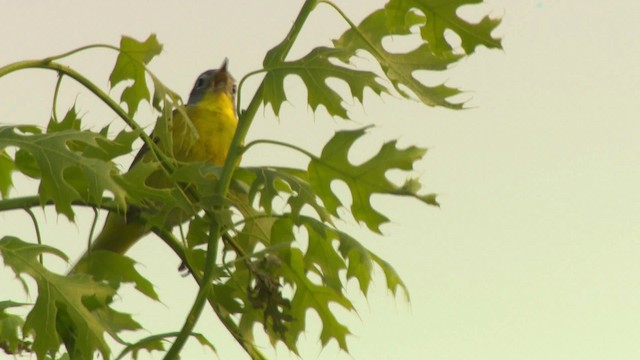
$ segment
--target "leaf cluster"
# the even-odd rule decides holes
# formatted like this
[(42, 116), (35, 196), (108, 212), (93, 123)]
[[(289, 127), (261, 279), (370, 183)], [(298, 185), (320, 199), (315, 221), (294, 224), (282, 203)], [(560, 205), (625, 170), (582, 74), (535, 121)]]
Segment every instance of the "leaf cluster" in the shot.
[[(346, 352), (349, 330), (332, 309), (332, 305), (354, 312), (355, 308), (345, 289), (354, 280), (365, 297), (368, 293), (376, 266), (383, 271), (389, 291), (409, 293), (393, 267), (338, 226), (346, 211), (375, 234), (390, 219), (371, 202), (376, 196), (413, 198), (428, 205), (438, 205), (435, 194), (425, 194), (411, 171), (427, 150), (414, 146), (400, 148), (395, 140), (385, 143), (363, 163), (355, 164), (348, 159), (355, 145), (366, 138), (370, 127), (337, 131), (318, 155), (291, 144), (264, 139), (242, 144), (259, 106), (271, 107), (277, 116), (287, 98), (283, 80), (288, 76), (299, 76), (307, 90), (307, 102), (314, 111), (323, 106), (331, 116), (349, 119), (343, 96), (326, 83), (331, 77), (347, 83), (351, 96), (362, 102), (367, 89), (374, 94), (392, 93), (427, 104), (456, 109), (464, 105), (449, 100), (460, 91), (444, 85), (426, 85), (414, 76), (418, 70), (442, 71), (480, 45), (494, 49), (501, 43), (490, 35), (500, 21), (485, 17), (476, 25), (458, 16), (459, 7), (476, 4), (481, 0), (392, 0), (356, 25), (336, 6), (328, 1), (306, 0), (286, 39), (266, 54), (262, 69), (248, 76), (262, 75), (261, 83), (245, 109), (238, 98), (239, 126), (224, 167), (203, 163), (180, 163), (139, 129), (135, 118), (140, 104), (147, 101), (158, 112), (158, 136), (171, 141), (168, 129), (173, 111), (182, 111), (179, 97), (150, 72), (146, 65), (163, 49), (154, 35), (142, 42), (125, 36), (118, 48), (100, 44), (83, 48), (106, 47), (119, 51), (109, 82), (111, 88), (123, 88), (118, 102), (77, 72), (56, 62), (78, 51), (38, 61), (17, 63), (0, 69), (0, 75), (26, 68), (47, 68), (81, 83), (115, 112), (129, 128), (111, 136), (108, 127), (96, 132), (85, 130), (74, 106), (59, 121), (54, 110), (46, 130), (24, 125), (0, 127), (0, 209), (7, 210), (54, 204), (56, 211), (72, 220), (79, 206), (88, 206), (128, 214), (133, 212), (172, 249), (201, 288), (184, 328), (174, 333), (156, 334), (132, 343), (121, 338), (121, 331), (142, 329), (130, 316), (116, 311), (109, 305), (121, 283), (130, 283), (152, 300), (159, 300), (151, 282), (136, 272), (133, 260), (113, 253), (94, 252), (76, 265), (77, 272), (64, 276), (51, 272), (42, 264), (43, 255), (66, 259), (65, 255), (55, 248), (5, 235), (0, 241), (0, 256), (21, 282), (27, 276), (35, 281), (38, 295), (25, 320), (4, 310), (25, 305), (9, 301), (0, 302), (0, 346), (6, 353), (32, 351), (41, 359), (58, 356), (63, 344), (71, 357), (90, 358), (97, 351), (106, 359), (113, 353), (105, 341), (105, 333), (125, 345), (120, 357), (130, 354), (135, 358), (140, 351), (161, 351), (168, 339), (176, 338), (167, 356), (176, 355), (187, 336), (215, 349), (205, 336), (191, 331), (205, 301), (251, 358), (264, 358), (254, 343), (256, 329), (262, 328), (274, 345), (280, 341), (297, 354), (300, 335), (307, 329), (306, 314), (313, 310), (321, 321), (320, 339), (323, 346), (333, 340)], [(329, 47), (318, 47), (296, 60), (287, 56), (306, 20), (319, 5), (331, 6), (344, 20), (348, 29)], [(308, 157), (307, 167), (297, 168), (273, 165), (238, 167), (239, 158), (266, 144), (285, 147)], [(140, 137), (156, 160), (123, 173), (113, 160), (132, 151), (132, 143)], [(32, 197), (9, 199), (13, 172), (20, 172), (39, 181), (38, 194)], [(417, 28), (421, 39), (414, 50), (404, 53), (390, 52), (383, 44), (384, 38), (411, 34)], [(144, 179), (163, 171), (171, 181), (166, 188), (149, 188)], [(371, 70), (357, 69), (352, 62), (365, 53), (375, 59), (380, 68)], [(177, 238), (166, 224), (177, 217), (185, 221), (186, 234)], [(396, 184), (386, 176), (390, 170), (405, 175), (405, 183)], [(445, 33), (448, 29), (459, 37), (461, 48), (453, 48)], [(347, 193), (336, 191), (335, 182), (346, 184)]]

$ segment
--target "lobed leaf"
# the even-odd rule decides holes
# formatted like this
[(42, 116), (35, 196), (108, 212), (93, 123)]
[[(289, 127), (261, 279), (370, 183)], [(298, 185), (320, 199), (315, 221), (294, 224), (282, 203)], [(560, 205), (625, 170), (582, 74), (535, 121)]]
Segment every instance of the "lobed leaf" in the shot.
[[(349, 311), (354, 308), (344, 292), (345, 285), (340, 273), (346, 269), (346, 279), (356, 279), (363, 293), (367, 294), (375, 264), (385, 272), (388, 288), (396, 295), (398, 287), (407, 294), (406, 287), (392, 267), (367, 249), (351, 236), (336, 229), (331, 225), (309, 216), (284, 214), (273, 221), (269, 241), (272, 250), (265, 256), (247, 266), (238, 266), (230, 274), (229, 280), (216, 287), (218, 291), (216, 298), (229, 313), (240, 314), (239, 326), (245, 338), (253, 339), (254, 323), (261, 323), (272, 342), (282, 341), (291, 350), (297, 353), (297, 340), (306, 327), (306, 315), (309, 309), (317, 312), (322, 324), (321, 340), (324, 345), (333, 338), (341, 348), (346, 350), (346, 336), (350, 333), (334, 314), (330, 307), (333, 302)], [(265, 277), (278, 284), (268, 291), (263, 288), (257, 299), (246, 292), (257, 282), (256, 278)], [(296, 228), (306, 228), (308, 246), (305, 252), (295, 247)], [(279, 288), (285, 284), (290, 285), (292, 290), (283, 293)], [(321, 283), (311, 280), (308, 273), (313, 273), (319, 277)]]
[(132, 80), (132, 84), (126, 87), (123, 91), (121, 97), (121, 101), (127, 104), (129, 116), (133, 116), (136, 112), (140, 102), (144, 100), (150, 101), (150, 93), (147, 84), (145, 66), (156, 56), (162, 52), (162, 45), (158, 42), (155, 34), (151, 34), (144, 42), (140, 42), (132, 38), (125, 36), (121, 37), (120, 51), (114, 68), (109, 78), (110, 87), (113, 88), (119, 83), (123, 81)]
[(461, 92), (445, 85), (427, 86), (413, 76), (414, 72), (421, 70), (440, 71), (445, 70), (451, 64), (459, 60), (462, 56), (450, 52), (436, 55), (428, 43), (422, 43), (413, 50), (406, 53), (393, 53), (385, 49), (382, 42), (385, 37), (392, 35), (409, 35), (411, 22), (402, 27), (395, 27), (392, 33), (388, 26), (389, 19), (387, 13), (383, 8), (366, 17), (357, 27), (346, 31), (340, 38), (333, 41), (334, 47), (343, 49), (341, 60), (347, 62), (357, 55), (358, 50), (366, 51), (375, 58), (386, 76), (400, 95), (407, 97), (411, 96), (402, 88), (405, 87), (413, 92), (421, 102), (433, 106), (440, 106), (457, 109), (462, 108), (463, 104), (451, 102), (447, 99)]
[(288, 213), (295, 217), (301, 214), (303, 206), (308, 206), (313, 209), (321, 220), (329, 222), (331, 221), (329, 213), (319, 201), (317, 196), (309, 183), (308, 175), (306, 171), (291, 168), (277, 167), (247, 167), (236, 170), (235, 179), (240, 179), (249, 186), (248, 199), (252, 204), (259, 194), (259, 206), (268, 214), (272, 214), (272, 209), (273, 201), (277, 198), (284, 198), (290, 210)]
[[(356, 279), (363, 294), (367, 295), (370, 283), (372, 279), (374, 264), (384, 271), (388, 289), (396, 296), (398, 288), (402, 289), (408, 299), (408, 290), (393, 267), (372, 252), (350, 235), (316, 219), (306, 216), (298, 217), (295, 223), (298, 226), (305, 226), (309, 234), (309, 244), (305, 259), (305, 264), (310, 270), (317, 265), (321, 272), (315, 271), (327, 285), (339, 292), (345, 287), (338, 275), (337, 270), (347, 269), (346, 279)], [(315, 248), (322, 246), (322, 253), (316, 253)], [(333, 242), (337, 242), (337, 251), (333, 246)], [(332, 280), (337, 283), (331, 284)]]
[(320, 337), (323, 347), (333, 338), (337, 341), (340, 348), (347, 351), (346, 336), (350, 333), (347, 327), (340, 323), (329, 306), (331, 303), (335, 303), (349, 310), (353, 310), (353, 306), (349, 299), (330, 287), (315, 284), (307, 277), (304, 263), (304, 254), (298, 248), (291, 248), (289, 252), (283, 255), (284, 262), (289, 265), (281, 267), (281, 272), (285, 278), (293, 281), (295, 285), (295, 293), (291, 301), (291, 309), (289, 315), (296, 321), (292, 321), (286, 335), (287, 345), (294, 344), (298, 337), (306, 328), (306, 314), (308, 309), (313, 309), (318, 315), (322, 323), (322, 328)]
[(307, 101), (312, 110), (316, 111), (320, 105), (324, 106), (330, 115), (348, 119), (346, 110), (342, 104), (343, 98), (326, 83), (329, 78), (334, 78), (344, 81), (349, 87), (351, 95), (362, 103), (365, 89), (368, 88), (378, 95), (385, 91), (385, 87), (376, 81), (376, 75), (369, 71), (357, 70), (333, 64), (330, 59), (338, 59), (345, 56), (343, 49), (320, 47), (314, 49), (307, 55), (297, 60), (288, 61), (280, 57), (280, 50), (277, 46), (269, 52), (265, 58), (263, 65), (267, 71), (263, 82), (264, 90), (262, 94), (263, 104), (271, 106), (276, 116), (279, 114), (282, 103), (286, 101), (286, 94), (284, 90), (284, 81), (286, 76), (293, 75), (300, 77), (307, 90)]
[(430, 205), (437, 205), (434, 195), (418, 195), (419, 183), (410, 180), (403, 186), (398, 186), (389, 181), (386, 177), (386, 172), (393, 169), (409, 171), (413, 169), (413, 164), (424, 156), (426, 150), (413, 146), (403, 149), (398, 149), (395, 141), (385, 143), (377, 154), (370, 159), (359, 165), (353, 165), (348, 159), (348, 154), (355, 141), (365, 134), (367, 128), (363, 129), (337, 132), (333, 138), (323, 148), (320, 158), (312, 159), (308, 167), (310, 183), (316, 193), (322, 200), (326, 208), (331, 214), (338, 216), (337, 209), (344, 204), (331, 188), (331, 183), (336, 180), (343, 181), (349, 188), (352, 199), (351, 211), (356, 220), (364, 222), (371, 230), (379, 233), (381, 224), (389, 219), (371, 206), (371, 197), (375, 194), (384, 194), (408, 196), (416, 198)]
[(485, 15), (479, 22), (475, 24), (461, 18), (458, 14), (459, 9), (464, 6), (483, 3), (481, 0), (391, 0), (385, 6), (388, 27), (399, 33), (417, 24), (415, 19), (411, 20), (417, 10), (420, 14), (415, 17), (418, 19), (422, 38), (427, 41), (432, 51), (439, 55), (445, 54), (452, 51), (452, 47), (445, 37), (445, 31), (450, 30), (456, 33), (461, 39), (461, 45), (467, 55), (474, 52), (477, 46), (483, 45), (489, 48), (501, 48), (501, 40), (493, 37), (491, 34), (500, 23), (500, 19), (493, 19)]
[(134, 284), (135, 288), (143, 294), (154, 300), (159, 301), (158, 295), (153, 288), (153, 284), (139, 273), (135, 268), (135, 261), (130, 258), (111, 251), (93, 251), (86, 256), (83, 256), (79, 263), (74, 268), (76, 272), (90, 274), (98, 281), (106, 281), (110, 287), (117, 290), (121, 283), (129, 283)]
[(19, 316), (8, 313), (5, 310), (9, 308), (27, 305), (28, 304), (19, 303), (11, 301), (0, 301), (0, 347), (6, 354), (17, 354), (25, 350), (27, 350), (30, 344), (24, 340), (20, 335), (24, 320)]
[[(119, 185), (126, 190), (127, 206), (145, 220), (145, 226), (149, 229), (153, 227), (163, 228), (174, 225), (187, 218), (188, 214), (195, 214), (194, 206), (184, 193), (164, 172), (157, 161), (140, 161), (127, 172), (114, 178)], [(149, 186), (148, 183), (153, 183), (159, 186)], [(120, 208), (126, 211), (128, 208)]]
[[(16, 164), (20, 170), (30, 175), (41, 177), (39, 192), (40, 200), (43, 205), (52, 200), (55, 204), (56, 210), (73, 220), (74, 214), (71, 206), (74, 201), (82, 201), (100, 204), (104, 192), (108, 191), (113, 194), (116, 204), (121, 207), (125, 207), (126, 190), (114, 179), (114, 175), (118, 172), (115, 164), (107, 160), (121, 154), (120, 150), (115, 151), (109, 144), (114, 143), (102, 135), (86, 131), (74, 130), (69, 129), (47, 134), (33, 133), (20, 133), (26, 128), (18, 126), (1, 126), (0, 131), (0, 148), (11, 146), (19, 148), (16, 157)], [(91, 152), (101, 153), (103, 158), (86, 156)]]
[(57, 121), (56, 117), (52, 116), (47, 126), (47, 133), (59, 132), (66, 130), (80, 130), (81, 124), (81, 120), (77, 113), (75, 105), (69, 109), (65, 115), (62, 121)]
[[(150, 353), (153, 351), (160, 351), (164, 350), (163, 342), (167, 342), (169, 338), (175, 337), (179, 333), (173, 332), (169, 333), (155, 334), (142, 339), (133, 344), (129, 344), (118, 356), (115, 360), (124, 359), (127, 354), (131, 353), (131, 359), (138, 359), (139, 352), (142, 350), (146, 351)], [(210, 348), (215, 354), (216, 350), (210, 341), (200, 333), (193, 333), (189, 335), (197, 340), (201, 345)]]
[(104, 358), (109, 358), (110, 350), (104, 338), (105, 331), (113, 336), (119, 331), (137, 329), (141, 327), (127, 315), (115, 311), (107, 306), (116, 291), (112, 287), (95, 281), (87, 274), (77, 274), (62, 276), (48, 271), (38, 260), (39, 254), (53, 254), (66, 260), (66, 256), (57, 249), (47, 246), (26, 243), (14, 237), (5, 236), (0, 241), (0, 251), (5, 263), (19, 276), (26, 274), (35, 280), (38, 290), (38, 297), (24, 324), (23, 332), (34, 336), (33, 350), (41, 360), (47, 353), (56, 352), (60, 346), (63, 339), (67, 343), (74, 343), (75, 355), (84, 358), (92, 358), (95, 351), (99, 351)]

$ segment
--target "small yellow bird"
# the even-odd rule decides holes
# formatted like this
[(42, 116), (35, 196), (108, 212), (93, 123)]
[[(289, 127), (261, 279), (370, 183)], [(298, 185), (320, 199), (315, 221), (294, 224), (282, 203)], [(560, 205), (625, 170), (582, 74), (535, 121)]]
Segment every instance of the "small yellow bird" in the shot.
[[(190, 94), (188, 102), (183, 112), (177, 110), (173, 111), (173, 121), (170, 126), (173, 142), (173, 153), (176, 159), (182, 162), (209, 161), (216, 165), (223, 165), (225, 160), (237, 126), (237, 118), (234, 105), (236, 88), (235, 81), (227, 70), (226, 58), (219, 69), (205, 71), (198, 77)], [(148, 232), (148, 228), (140, 221), (132, 217), (125, 217), (117, 213), (112, 212), (108, 216), (102, 231), (92, 243), (91, 250), (107, 250), (123, 254)], [(158, 172), (149, 177), (146, 181), (148, 185), (161, 188), (169, 186), (171, 183), (164, 173)], [(153, 156), (144, 145), (132, 163), (131, 168), (135, 167), (137, 163), (152, 160)], [(191, 136), (190, 129), (197, 130), (197, 136)], [(184, 113), (190, 118), (185, 120)]]

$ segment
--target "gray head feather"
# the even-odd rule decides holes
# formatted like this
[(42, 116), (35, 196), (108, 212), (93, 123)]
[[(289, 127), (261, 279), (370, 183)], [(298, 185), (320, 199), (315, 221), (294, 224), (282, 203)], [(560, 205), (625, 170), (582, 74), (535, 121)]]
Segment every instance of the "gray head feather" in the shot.
[(198, 77), (191, 92), (189, 96), (188, 105), (194, 105), (198, 103), (204, 96), (207, 90), (210, 86), (212, 80), (217, 70), (216, 69), (212, 69), (204, 72)]

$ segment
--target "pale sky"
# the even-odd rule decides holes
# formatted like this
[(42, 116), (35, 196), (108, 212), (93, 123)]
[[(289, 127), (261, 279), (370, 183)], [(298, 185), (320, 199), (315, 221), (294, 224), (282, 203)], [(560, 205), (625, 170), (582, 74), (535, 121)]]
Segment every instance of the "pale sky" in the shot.
[[(415, 201), (377, 199), (393, 221), (383, 227), (384, 237), (370, 236), (363, 227), (346, 224), (366, 245), (393, 265), (409, 287), (412, 305), (388, 295), (380, 273), (367, 300), (350, 284), (349, 289), (359, 314), (341, 315), (355, 335), (349, 339), (350, 355), (340, 351), (334, 342), (321, 352), (317, 325), (301, 338), (300, 348), (303, 359), (420, 359), (465, 360), (523, 359), (635, 359), (640, 357), (640, 185), (640, 112), (637, 107), (640, 82), (639, 2), (618, 0), (601, 3), (573, 0), (491, 0), (483, 7), (493, 15), (505, 18), (496, 33), (503, 37), (504, 51), (479, 50), (439, 78), (468, 91), (469, 110), (455, 112), (386, 96), (381, 100), (368, 93), (364, 106), (354, 103), (348, 108), (356, 124), (328, 118), (323, 110), (314, 115), (304, 105), (304, 92), (293, 91), (278, 121), (269, 111), (259, 113), (249, 137), (288, 140), (317, 152), (336, 129), (375, 123), (370, 142), (361, 146), (363, 159), (384, 141), (398, 138), (403, 146), (415, 144), (431, 149), (417, 169), (426, 191), (440, 193), (441, 208), (429, 208)], [(301, 1), (131, 2), (41, 2), (0, 0), (0, 66), (19, 60), (48, 57), (90, 43), (118, 44), (121, 34), (143, 39), (156, 32), (165, 52), (149, 66), (166, 84), (186, 98), (196, 76), (228, 57), (236, 78), (260, 67), (264, 53), (283, 38), (300, 6)], [(139, 270), (155, 283), (163, 303), (151, 303), (134, 291), (124, 290), (115, 307), (129, 311), (154, 333), (179, 329), (197, 291), (192, 281), (177, 274), (178, 260), (154, 238), (148, 238), (128, 253), (140, 263)], [(34, 69), (0, 79), (0, 124), (47, 124), (55, 74)], [(77, 257), (85, 244), (92, 213), (82, 213), (75, 226), (49, 209), (41, 216), (44, 240)], [(313, 47), (327, 44), (345, 29), (340, 17), (325, 5), (310, 20), (293, 55), (301, 55)], [(66, 80), (59, 107), (62, 112), (76, 100), (86, 127), (97, 129), (119, 120), (85, 91)], [(96, 50), (70, 59), (69, 64), (106, 88), (115, 57), (111, 51)], [(210, 312), (205, 312), (197, 328), (216, 345), (220, 359), (243, 359), (243, 353)], [(25, 212), (0, 213), (0, 234), (33, 239), (33, 227)], [(244, 164), (302, 164), (298, 159), (266, 147), (243, 158)], [(7, 267), (0, 274), (1, 300), (25, 301), (22, 291)], [(337, 1), (355, 21), (376, 8), (373, 1)], [(191, 341), (182, 355), (186, 359), (208, 359), (212, 353)], [(268, 358), (294, 359), (281, 345), (275, 353), (264, 338), (258, 338)], [(13, 196), (30, 194), (30, 185), (19, 184)], [(154, 119), (141, 113), (140, 122), (149, 125)], [(287, 81), (293, 89), (301, 89), (297, 79)]]

